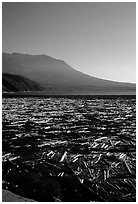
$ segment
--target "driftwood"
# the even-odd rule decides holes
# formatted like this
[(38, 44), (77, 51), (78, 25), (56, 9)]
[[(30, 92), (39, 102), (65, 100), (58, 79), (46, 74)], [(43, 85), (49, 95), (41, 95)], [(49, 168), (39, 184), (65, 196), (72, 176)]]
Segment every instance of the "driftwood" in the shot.
[[(77, 97), (75, 98), (40, 98), (36, 98), (4, 99), (3, 102), (2, 140), (3, 160), (3, 187), (21, 195), (26, 196), (39, 201), (75, 201), (95, 201), (104, 200), (110, 202), (134, 202), (136, 197), (136, 117), (135, 98), (126, 96), (112, 97), (95, 96), (81, 99)], [(86, 193), (88, 196), (83, 195)]]
[[(86, 198), (83, 200), (92, 201), (106, 201), (103, 199), (91, 189), (87, 187), (87, 186), (80, 182), (79, 178), (75, 175), (74, 171), (68, 165), (64, 165), (62, 164), (60, 168), (55, 165), (46, 162), (44, 166), (40, 164), (35, 165), (35, 168), (31, 168), (31, 167), (25, 164), (16, 161), (16, 163), (10, 162), (11, 161), (6, 161), (3, 165), (3, 179), (5, 182), (3, 186), (4, 186), (10, 190), (15, 192), (22, 196), (28, 196), (28, 198), (33, 198), (38, 201), (42, 201), (46, 200), (53, 201), (56, 199), (57, 202), (58, 198), (61, 201), (68, 201), (70, 197), (66, 196), (67, 192), (64, 192), (64, 188), (69, 189), (67, 190), (70, 195), (70, 187), (72, 187), (72, 192), (74, 197), (73, 199), (81, 199)], [(53, 175), (53, 170), (57, 170), (61, 172), (59, 178), (57, 175), (57, 177)], [(46, 169), (46, 165), (49, 165), (48, 170)], [(50, 174), (49, 172), (49, 168), (52, 168)], [(14, 187), (18, 185), (18, 190)], [(66, 175), (64, 178), (63, 173), (63, 171)], [(10, 186), (7, 185), (10, 180)], [(57, 192), (57, 188), (59, 188), (58, 191), (60, 192)], [(44, 173), (44, 168), (42, 167), (45, 167), (45, 171)], [(12, 167), (12, 171), (8, 171), (11, 169)], [(78, 194), (80, 194), (80, 198), (78, 196)], [(34, 193), (35, 190), (35, 195)], [(62, 197), (57, 197), (60, 196)]]

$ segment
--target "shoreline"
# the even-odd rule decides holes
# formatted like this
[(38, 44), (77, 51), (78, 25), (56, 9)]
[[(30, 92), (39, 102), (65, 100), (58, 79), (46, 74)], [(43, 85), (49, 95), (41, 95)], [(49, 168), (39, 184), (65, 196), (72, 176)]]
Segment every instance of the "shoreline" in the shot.
[(33, 200), (32, 199), (26, 198), (23, 197), (11, 192), (11, 191), (3, 189), (2, 190), (2, 202), (38, 202)]

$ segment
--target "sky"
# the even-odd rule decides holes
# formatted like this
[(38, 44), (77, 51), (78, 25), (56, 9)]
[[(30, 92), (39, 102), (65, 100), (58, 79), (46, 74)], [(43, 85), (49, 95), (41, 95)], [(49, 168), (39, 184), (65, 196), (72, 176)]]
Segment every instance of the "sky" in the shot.
[(136, 82), (136, 3), (132, 2), (73, 2), (42, 2), (38, 3), (34, 2), (2, 2), (2, 51), (9, 53), (14, 52), (32, 54), (45, 54), (54, 58), (63, 60), (75, 69), (84, 73), (97, 77), (116, 81), (129, 82)]

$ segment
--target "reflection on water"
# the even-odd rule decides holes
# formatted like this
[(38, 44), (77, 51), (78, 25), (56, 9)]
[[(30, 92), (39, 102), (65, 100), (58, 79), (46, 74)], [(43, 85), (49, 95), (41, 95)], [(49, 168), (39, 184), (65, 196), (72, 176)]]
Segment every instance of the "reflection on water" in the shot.
[[(69, 165), (75, 174), (80, 179), (81, 183), (85, 182), (90, 188), (94, 186), (97, 193), (103, 197), (107, 201), (135, 201), (135, 181), (136, 167), (135, 162), (136, 158), (136, 154), (135, 150), (136, 146), (136, 109), (135, 105), (136, 101), (133, 97), (127, 98), (120, 97), (102, 98), (94, 97), (90, 99), (80, 98), (56, 98), (51, 97), (45, 98), (37, 98), (3, 98), (2, 111), (2, 139), (3, 163), (7, 161), (7, 160), (15, 162), (19, 160), (33, 168), (36, 163), (44, 164), (47, 161), (58, 165), (58, 163), (65, 163)], [(64, 177), (64, 172), (55, 172), (51, 175)], [(9, 184), (4, 184), (7, 189)]]

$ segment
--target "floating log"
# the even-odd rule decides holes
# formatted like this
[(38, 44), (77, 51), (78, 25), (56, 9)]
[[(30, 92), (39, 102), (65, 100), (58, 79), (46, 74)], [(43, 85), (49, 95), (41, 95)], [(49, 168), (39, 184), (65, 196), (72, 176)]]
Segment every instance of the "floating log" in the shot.
[(60, 160), (60, 162), (63, 162), (67, 154), (67, 151), (65, 151)]

